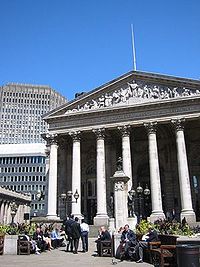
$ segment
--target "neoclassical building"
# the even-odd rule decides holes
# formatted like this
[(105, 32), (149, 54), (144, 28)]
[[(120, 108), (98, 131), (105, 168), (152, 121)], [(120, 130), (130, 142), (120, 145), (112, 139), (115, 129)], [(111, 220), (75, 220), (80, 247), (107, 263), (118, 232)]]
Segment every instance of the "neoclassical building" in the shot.
[(11, 222), (15, 223), (19, 223), (30, 222), (30, 212), (31, 196), (30, 194), (18, 193), (12, 190), (6, 188), (0, 187), (0, 224), (10, 224)]
[[(123, 171), (130, 179), (128, 183), (128, 189), (135, 188), (140, 184), (144, 189), (147, 185), (151, 192), (150, 197), (146, 202), (142, 200), (143, 216), (149, 216), (152, 221), (159, 218), (164, 218), (166, 213), (174, 209), (177, 217), (181, 219), (185, 217), (188, 222), (195, 222), (199, 217), (200, 188), (199, 184), (200, 180), (200, 81), (156, 74), (132, 71), (87, 93), (81, 95), (63, 106), (52, 111), (45, 115), (44, 119), (49, 125), (49, 131), (44, 137), (48, 142), (50, 151), (49, 158), (48, 218), (65, 217), (67, 203), (62, 202), (61, 195), (69, 190), (73, 192), (78, 191), (79, 195), (77, 203), (72, 203), (72, 213), (79, 216), (84, 215), (91, 224), (99, 225), (107, 221), (111, 215), (110, 197), (115, 190), (110, 178), (116, 170), (116, 162), (119, 157), (123, 157)], [(137, 199), (135, 199), (135, 209), (137, 213)]]

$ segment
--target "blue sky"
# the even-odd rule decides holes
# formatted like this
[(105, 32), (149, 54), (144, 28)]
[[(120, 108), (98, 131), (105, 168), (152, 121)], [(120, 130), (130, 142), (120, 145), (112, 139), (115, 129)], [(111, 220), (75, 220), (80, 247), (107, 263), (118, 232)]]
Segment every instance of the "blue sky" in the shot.
[(200, 79), (200, 0), (194, 0), (92, 0), (0, 0), (0, 86), (9, 82), (44, 84), (49, 85), (71, 100), (76, 92), (89, 91), (133, 69), (132, 59), (131, 36), (131, 23), (134, 24), (137, 66), (137, 70), (191, 78)]

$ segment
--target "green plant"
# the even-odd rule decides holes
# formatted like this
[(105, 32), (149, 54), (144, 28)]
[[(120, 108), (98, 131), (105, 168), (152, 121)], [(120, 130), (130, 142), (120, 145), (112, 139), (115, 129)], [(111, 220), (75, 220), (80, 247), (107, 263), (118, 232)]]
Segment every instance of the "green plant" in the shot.
[(172, 222), (160, 220), (157, 221), (153, 224), (145, 220), (143, 220), (137, 225), (136, 230), (136, 234), (139, 235), (143, 235), (147, 233), (149, 228), (149, 227), (153, 228), (160, 234), (174, 235), (187, 236), (192, 236), (195, 232), (187, 223), (181, 224), (183, 223), (176, 222), (174, 221)]
[(137, 225), (136, 230), (136, 234), (139, 235), (144, 235), (148, 233), (148, 229), (151, 227), (154, 228), (153, 224), (148, 221), (144, 220), (140, 220), (142, 221)]
[(6, 232), (7, 226), (5, 225), (0, 224), (0, 235), (2, 235), (6, 234)]

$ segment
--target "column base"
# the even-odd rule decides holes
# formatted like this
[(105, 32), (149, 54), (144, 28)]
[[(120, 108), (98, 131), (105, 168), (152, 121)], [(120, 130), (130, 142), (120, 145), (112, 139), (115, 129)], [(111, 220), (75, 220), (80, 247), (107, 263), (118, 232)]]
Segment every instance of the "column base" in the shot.
[(49, 220), (54, 221), (59, 221), (60, 219), (60, 217), (56, 215), (48, 215), (48, 213), (46, 217), (48, 221)]
[(196, 221), (196, 215), (194, 211), (190, 210), (182, 210), (180, 216), (180, 217), (181, 222), (185, 216), (186, 221), (188, 224), (193, 223), (197, 222)]
[(164, 220), (165, 218), (165, 213), (164, 215), (163, 211), (154, 211), (150, 216), (150, 222), (153, 223), (158, 220)]
[(129, 226), (129, 227), (131, 230), (135, 230), (136, 228), (137, 221), (137, 217), (136, 216), (134, 217), (129, 217), (127, 218), (127, 222)]
[(115, 218), (110, 218), (109, 217), (108, 222), (109, 231), (113, 232), (111, 233), (115, 232)]
[(97, 226), (108, 226), (108, 220), (109, 218), (107, 214), (102, 214), (104, 215), (96, 215), (96, 217), (94, 217), (94, 225)]

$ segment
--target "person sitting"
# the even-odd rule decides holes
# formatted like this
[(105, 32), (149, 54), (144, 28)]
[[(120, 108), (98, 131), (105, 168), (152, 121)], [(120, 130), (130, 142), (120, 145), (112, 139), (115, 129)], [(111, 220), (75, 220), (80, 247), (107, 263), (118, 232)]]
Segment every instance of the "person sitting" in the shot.
[(124, 231), (122, 232), (121, 239), (121, 243), (124, 251), (121, 255), (121, 260), (127, 259), (131, 259), (133, 260), (135, 256), (136, 252), (136, 248), (137, 244), (136, 235), (130, 228), (129, 230), (129, 226), (127, 223), (124, 227)]
[(31, 239), (30, 236), (29, 236), (27, 231), (26, 231), (20, 236), (20, 240), (24, 241), (28, 241), (30, 244), (30, 252), (33, 253), (37, 254), (38, 255), (40, 254), (40, 250), (37, 245), (36, 241)]
[(37, 227), (36, 230), (33, 235), (33, 240), (35, 240), (38, 248), (39, 248), (41, 252), (45, 250), (47, 246), (47, 244), (45, 240), (43, 238), (43, 233), (40, 227)]
[(101, 241), (111, 241), (111, 236), (107, 229), (103, 226), (101, 226), (99, 230), (99, 233), (98, 238), (95, 242), (97, 243), (97, 251), (98, 255), (101, 255), (100, 246)]
[(55, 249), (52, 247), (51, 236), (50, 229), (47, 227), (46, 227), (43, 235), (43, 239), (46, 243), (48, 248), (48, 250)]
[(52, 246), (54, 249), (60, 247), (62, 243), (64, 240), (65, 239), (61, 237), (59, 233), (59, 229), (58, 228), (54, 228), (54, 229), (51, 233), (51, 240)]
[(158, 235), (156, 230), (151, 227), (149, 227), (148, 232), (144, 237), (143, 235), (142, 241), (139, 241), (138, 251), (139, 257), (139, 261), (138, 259), (137, 263), (142, 263), (143, 261), (143, 250), (147, 248), (148, 248), (148, 242), (155, 242), (159, 240)]

